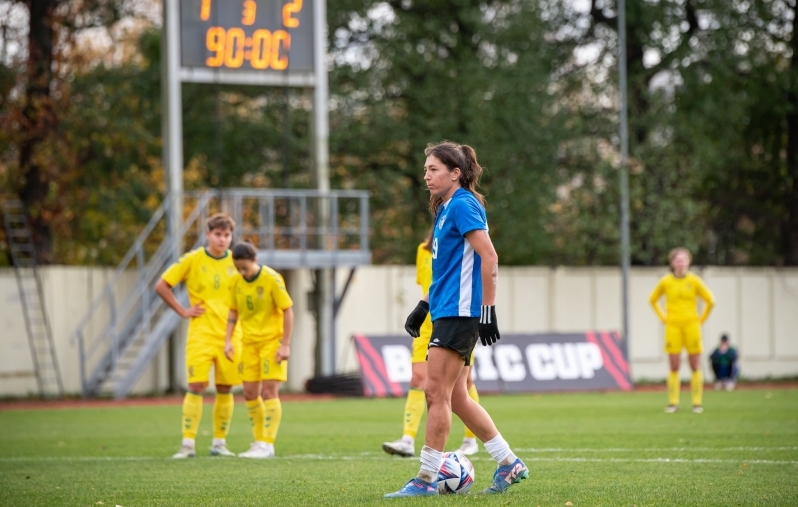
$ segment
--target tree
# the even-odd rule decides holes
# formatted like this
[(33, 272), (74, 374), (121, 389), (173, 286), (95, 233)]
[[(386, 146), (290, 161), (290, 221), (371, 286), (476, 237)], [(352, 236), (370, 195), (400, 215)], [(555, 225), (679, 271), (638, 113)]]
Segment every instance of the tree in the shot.
[(533, 2), (432, 1), (416, 2), (398, 1), (338, 3), (330, 15), (331, 43), (336, 62), (330, 78), (333, 103), (331, 150), (336, 180), (372, 190), (374, 234), (374, 257), (377, 262), (409, 262), (416, 245), (431, 228), (427, 194), (423, 181), (424, 147), (429, 143), (446, 139), (473, 145), (486, 172), (482, 182), (487, 195), (492, 237), (505, 263), (534, 263), (546, 260), (551, 241), (543, 230), (553, 179), (553, 169), (564, 119), (552, 111), (553, 101), (548, 92), (553, 57), (559, 50), (543, 39), (543, 31)]
[[(63, 209), (58, 197), (64, 178), (70, 177), (64, 167), (65, 148), (58, 129), (63, 112), (68, 105), (68, 95), (65, 84), (70, 68), (64, 56), (78, 32), (118, 18), (119, 11), (114, 0), (91, 0), (79, 2), (70, 2), (62, 0), (21, 0), (15, 3), (26, 5), (28, 12), (28, 31), (24, 59), (8, 57), (12, 71), (16, 71), (18, 77), (14, 86), (5, 86), (0, 119), (4, 132), (2, 144), (10, 153), (4, 157), (12, 167), (7, 173), (7, 180), (30, 214), (33, 239), (41, 261), (46, 263), (52, 260), (53, 238), (52, 222)], [(4, 42), (4, 51), (9, 46)]]
[[(633, 263), (660, 264), (669, 249), (680, 244), (691, 249), (700, 263), (733, 264), (739, 263), (772, 264), (790, 263), (794, 221), (788, 203), (797, 202), (793, 177), (777, 153), (788, 151), (789, 113), (794, 110), (795, 69), (784, 63), (792, 58), (794, 4), (773, 0), (734, 2), (710, 0), (663, 0), (656, 2), (636, 0), (627, 2), (627, 41), (632, 168), (631, 189)], [(600, 125), (613, 116), (618, 105), (604, 98), (617, 97), (614, 66), (617, 44), (615, 2), (592, 0), (588, 10), (576, 11), (563, 8), (550, 18), (552, 32), (564, 26), (585, 28), (566, 31), (565, 39), (583, 51), (592, 49), (596, 55), (586, 63), (569, 62), (561, 70), (572, 91), (587, 88), (589, 100), (571, 101), (573, 116), (585, 118), (583, 135), (611, 148), (609, 158), (582, 148), (589, 141), (569, 142), (563, 171), (579, 182), (599, 181), (601, 189), (579, 187), (571, 195), (577, 198), (559, 204), (570, 210), (570, 227), (585, 232), (592, 226), (583, 217), (595, 215), (594, 208), (617, 224), (617, 185), (614, 172), (600, 161), (612, 161), (617, 149), (614, 124), (609, 131)], [(600, 219), (604, 231), (612, 228)]]

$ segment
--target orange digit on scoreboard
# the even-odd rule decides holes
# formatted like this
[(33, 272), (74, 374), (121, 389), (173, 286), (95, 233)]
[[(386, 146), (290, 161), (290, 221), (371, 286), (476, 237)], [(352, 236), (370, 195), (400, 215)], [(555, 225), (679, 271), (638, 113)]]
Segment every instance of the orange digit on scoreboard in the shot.
[(283, 25), (288, 28), (295, 28), (300, 25), (300, 21), (296, 18), (293, 17), (293, 15), (299, 13), (302, 8), (303, 0), (292, 0), (292, 1), (284, 5), (282, 11)]
[(210, 67), (218, 67), (223, 64), (225, 57), (225, 46), (226, 36), (224, 28), (218, 27), (211, 27), (207, 30), (206, 37), (206, 47), (209, 51), (217, 53), (215, 55), (207, 58), (205, 63)]
[(254, 24), (256, 17), (257, 5), (254, 0), (245, 0), (243, 4), (242, 20), (242, 24), (248, 26)]
[(211, 0), (202, 0), (200, 15), (201, 20), (206, 21), (208, 20), (210, 16), (211, 4)]

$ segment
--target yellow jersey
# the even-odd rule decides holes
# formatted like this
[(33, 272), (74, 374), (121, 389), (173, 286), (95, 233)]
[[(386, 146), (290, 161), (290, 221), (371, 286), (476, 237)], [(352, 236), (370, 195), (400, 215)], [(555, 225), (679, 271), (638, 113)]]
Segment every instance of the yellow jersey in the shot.
[(261, 266), (260, 270), (251, 280), (247, 280), (240, 274), (236, 275), (231, 284), (228, 303), (231, 309), (238, 312), (239, 321), (243, 330), (243, 343), (260, 342), (275, 339), (281, 339), (283, 335), (284, 311), (293, 306), (293, 302), (288, 293), (282, 276), (274, 270), (266, 266)]
[[(715, 303), (714, 295), (706, 286), (700, 277), (688, 271), (683, 277), (679, 278), (671, 274), (662, 277), (650, 296), (650, 303), (661, 320), (668, 322), (687, 322), (697, 320), (703, 324)], [(702, 298), (705, 304), (703, 312), (699, 318), (697, 311), (697, 297)], [(664, 313), (658, 301), (663, 294), (666, 298), (665, 311)]]
[(422, 295), (426, 295), (429, 291), (432, 281), (432, 252), (425, 247), (426, 242), (419, 244), (417, 249), (416, 262), (416, 283), (422, 287)]
[[(188, 331), (189, 339), (201, 341), (217, 345), (224, 345), (229, 310), (228, 299), (230, 284), (237, 272), (229, 250), (220, 258), (213, 257), (203, 246), (185, 254), (165, 271), (161, 278), (172, 287), (185, 282), (191, 307), (201, 302), (205, 311), (203, 315), (190, 319)], [(236, 333), (240, 335), (239, 328)]]

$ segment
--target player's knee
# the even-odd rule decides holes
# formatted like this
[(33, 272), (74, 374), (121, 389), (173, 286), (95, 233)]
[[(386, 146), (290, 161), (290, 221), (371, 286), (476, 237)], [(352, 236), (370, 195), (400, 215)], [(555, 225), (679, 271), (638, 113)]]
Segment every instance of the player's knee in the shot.
[(437, 406), (443, 403), (448, 404), (452, 403), (450, 399), (443, 390), (434, 388), (427, 384), (425, 391), (425, 395), (428, 408), (429, 407)]
[(200, 395), (203, 394), (207, 387), (207, 382), (195, 382), (188, 384), (188, 389), (191, 393)]
[(264, 400), (275, 399), (279, 397), (279, 382), (269, 381), (263, 381), (263, 387), (262, 385), (261, 395)]
[(243, 389), (243, 393), (245, 400), (250, 401), (256, 400), (259, 394), (259, 387), (257, 383), (252, 383), (246, 382), (248, 383), (244, 383)]
[(415, 373), (413, 373), (410, 382), (410, 387), (414, 389), (424, 389), (426, 382), (426, 375)]

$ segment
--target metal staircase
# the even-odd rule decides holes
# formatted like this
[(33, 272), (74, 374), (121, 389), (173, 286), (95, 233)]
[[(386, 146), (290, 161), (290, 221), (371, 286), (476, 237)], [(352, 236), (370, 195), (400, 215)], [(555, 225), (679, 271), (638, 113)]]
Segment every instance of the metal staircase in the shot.
[[(196, 239), (190, 248), (196, 248), (205, 237), (200, 233), (211, 195), (206, 193), (198, 197), (196, 205), (179, 229), (176, 238), (166, 237), (165, 230), (169, 210), (174, 201), (171, 195), (167, 197), (141, 233), (73, 333), (71, 341), (79, 346), (82, 393), (84, 397), (111, 395), (117, 398), (125, 397), (133, 388), (160, 349), (179, 324), (181, 318), (170, 310), (155, 293), (153, 286), (165, 269), (174, 261), (175, 241), (181, 245), (188, 233)], [(178, 301), (185, 306), (189, 301), (182, 285), (175, 291)], [(157, 243), (157, 236), (164, 236), (163, 240), (147, 260), (147, 247)], [(100, 331), (92, 333), (98, 326)]]
[(5, 229), (18, 287), (25, 325), (31, 352), (36, 380), (40, 395), (46, 397), (63, 396), (64, 392), (62, 377), (59, 368), (49, 321), (46, 310), (38, 267), (38, 260), (28, 220), (22, 202), (14, 200), (5, 200), (2, 205)]
[[(259, 260), (277, 269), (292, 269), (308, 267), (367, 264), (371, 261), (368, 246), (368, 191), (335, 191), (323, 193), (314, 191), (253, 189), (225, 189), (221, 197), (213, 191), (187, 195), (187, 201), (193, 199), (195, 204), (174, 237), (166, 237), (166, 222), (175, 199), (168, 195), (140, 234), (71, 336), (71, 342), (79, 346), (82, 393), (84, 397), (111, 396), (122, 398), (130, 393), (181, 320), (154, 292), (155, 283), (170, 264), (175, 261), (175, 253), (199, 247), (205, 242), (204, 227), (207, 216), (216, 211), (228, 212), (237, 224), (235, 238), (248, 237), (260, 245)], [(312, 210), (323, 207), (330, 218), (329, 225), (320, 225)], [(188, 299), (183, 283), (174, 289), (178, 302), (188, 307)]]

